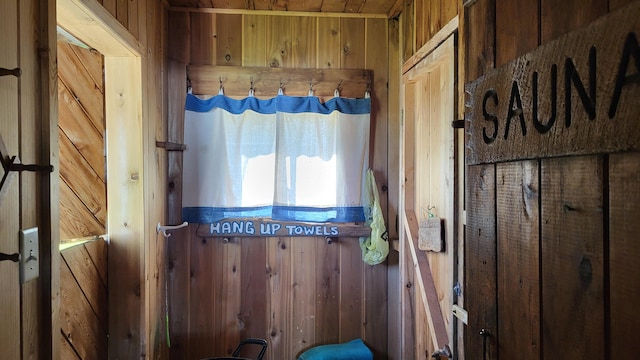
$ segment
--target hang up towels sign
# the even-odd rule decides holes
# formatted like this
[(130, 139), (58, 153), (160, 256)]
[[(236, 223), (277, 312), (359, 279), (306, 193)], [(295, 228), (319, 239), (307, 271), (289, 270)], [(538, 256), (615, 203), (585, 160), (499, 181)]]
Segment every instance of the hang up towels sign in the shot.
[(355, 237), (370, 236), (371, 230), (368, 226), (352, 224), (321, 224), (294, 222), (279, 221), (267, 219), (228, 219), (200, 226), (197, 230), (197, 235), (203, 237), (219, 236), (220, 237), (278, 237), (282, 236), (297, 237)]

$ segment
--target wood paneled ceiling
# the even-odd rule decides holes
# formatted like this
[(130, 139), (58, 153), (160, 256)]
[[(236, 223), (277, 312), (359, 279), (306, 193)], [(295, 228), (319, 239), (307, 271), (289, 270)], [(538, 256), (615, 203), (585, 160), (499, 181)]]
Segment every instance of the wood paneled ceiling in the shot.
[(171, 7), (176, 8), (193, 9), (195, 8), (204, 10), (208, 9), (222, 11), (283, 11), (313, 13), (323, 13), (332, 14), (340, 13), (354, 15), (371, 15), (386, 16), (390, 18), (397, 16), (400, 12), (402, 5), (402, 0), (167, 0)]

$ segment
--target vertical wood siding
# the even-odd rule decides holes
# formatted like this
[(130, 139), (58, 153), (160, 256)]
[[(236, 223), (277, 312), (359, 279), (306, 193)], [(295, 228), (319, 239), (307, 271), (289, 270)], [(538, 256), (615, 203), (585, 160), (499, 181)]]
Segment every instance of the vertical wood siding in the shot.
[[(57, 238), (48, 231), (51, 218), (56, 220), (55, 209), (49, 210), (48, 192), (56, 187), (47, 174), (24, 172), (20, 174), (14, 172), (11, 181), (5, 183), (0, 208), (0, 252), (10, 254), (18, 253), (18, 231), (39, 226), (41, 267), (40, 277), (24, 284), (20, 284), (19, 265), (11, 261), (0, 262), (0, 316), (7, 324), (0, 331), (0, 347), (3, 357), (15, 359), (33, 359), (46, 358), (59, 344), (51, 344), (51, 337), (46, 335), (56, 318), (51, 316), (55, 311), (56, 293), (51, 291), (51, 282), (58, 270), (49, 250), (52, 242), (57, 248)], [(6, 0), (0, 4), (0, 30), (4, 38), (0, 46), (0, 67), (7, 69), (21, 68), (21, 77), (7, 76), (0, 77), (0, 108), (2, 112), (0, 119), (0, 133), (7, 148), (2, 150), (5, 157), (16, 156), (22, 164), (52, 163), (57, 169), (57, 162), (49, 157), (49, 120), (53, 113), (48, 106), (55, 108), (55, 77), (49, 77), (48, 71), (55, 68), (55, 43), (50, 35), (54, 29), (44, 15), (53, 3), (27, 0), (19, 2)]]
[(608, 345), (613, 359), (640, 353), (640, 342), (634, 340), (634, 330), (640, 322), (640, 313), (624, 311), (632, 304), (637, 304), (640, 300), (640, 273), (635, 265), (637, 257), (640, 253), (640, 243), (636, 238), (640, 233), (640, 222), (636, 220), (640, 213), (638, 205), (640, 201), (640, 187), (636, 184), (640, 176), (640, 152), (629, 154), (613, 154), (609, 156), (608, 169), (604, 169), (609, 175), (609, 239), (604, 245), (604, 252), (609, 254), (609, 259), (605, 258), (603, 264), (605, 273), (609, 268), (609, 302), (610, 306), (609, 323), (610, 332)]
[[(515, 163), (497, 164), (496, 200), (497, 216), (497, 287), (498, 293), (497, 306), (499, 310), (498, 327), (501, 333), (509, 334), (518, 333), (512, 343), (501, 352), (501, 356), (516, 359), (540, 359), (540, 319), (537, 315), (540, 311), (540, 303), (539, 252), (530, 249), (538, 249), (540, 240), (539, 229), (539, 171), (537, 161), (524, 161)], [(520, 271), (513, 271), (516, 267)]]
[[(363, 338), (381, 360), (387, 356), (387, 270), (385, 264), (372, 267), (363, 264), (357, 238), (340, 238), (338, 242), (327, 244), (324, 238), (233, 238), (226, 244), (219, 238), (200, 238), (195, 235), (198, 225), (192, 224), (189, 230), (176, 232), (168, 241), (169, 300), (172, 359), (191, 359), (229, 355), (241, 339), (247, 337), (266, 338), (269, 344), (266, 359), (291, 359), (312, 346)], [(297, 68), (371, 69), (374, 75), (372, 86), (372, 132), (371, 163), (380, 187), (387, 184), (387, 102), (388, 63), (387, 52), (388, 32), (386, 19), (374, 19), (207, 14), (170, 12), (169, 17), (177, 26), (170, 31), (170, 58), (177, 66), (170, 76), (176, 79), (185, 78), (185, 66), (189, 64), (231, 65)], [(181, 142), (181, 129), (177, 128), (183, 114), (176, 114), (169, 123), (174, 141)], [(176, 88), (169, 103), (183, 101), (184, 88)], [(175, 201), (170, 211), (179, 222), (180, 201)], [(383, 210), (387, 208), (386, 193), (379, 189)], [(180, 200), (179, 190), (172, 190), (170, 197)], [(179, 172), (180, 164), (178, 159), (174, 168)], [(272, 89), (274, 97), (278, 89)]]
[[(467, 218), (465, 303), (471, 321), (466, 329), (465, 346), (466, 359), (483, 359), (481, 328), (489, 329), (486, 358), (546, 359), (561, 356), (568, 359), (633, 357), (639, 350), (638, 343), (629, 337), (639, 322), (635, 313), (622, 314), (621, 309), (631, 303), (640, 301), (640, 279), (629, 266), (640, 254), (637, 244), (637, 222), (628, 217), (638, 213), (637, 188), (638, 152), (518, 161), (508, 163), (471, 166), (467, 168)], [(493, 69), (625, 5), (630, 1), (553, 1), (477, 0), (465, 8), (466, 82), (471, 82)]]
[[(20, 316), (21, 294), (19, 282), (19, 267), (12, 261), (2, 261), (0, 265), (0, 284), (2, 291), (0, 298), (0, 315), (8, 326), (0, 327), (0, 347), (7, 357), (19, 359), (21, 351), (21, 339)], [(5, 118), (0, 124), (0, 132), (9, 156), (20, 155), (20, 128), (29, 124), (22, 125), (19, 115), (19, 103), (18, 78), (11, 76), (0, 77), (0, 107)], [(17, 234), (20, 228), (20, 193), (22, 183), (18, 180), (16, 176), (11, 183), (7, 183), (3, 189), (4, 195), (0, 204), (0, 218), (2, 222), (0, 229), (0, 252), (8, 254), (18, 253)], [(11, 69), (19, 67), (18, 56), (19, 33), (18, 22), (18, 6), (16, 2), (10, 1), (0, 3), (0, 13), (2, 17), (0, 24), (0, 30), (3, 34), (7, 34), (6, 40), (0, 43), (0, 67)], [(37, 225), (33, 221), (29, 221), (33, 225)]]
[(402, 12), (404, 41), (401, 45), (403, 50), (402, 52), (404, 61), (408, 60), (413, 54), (431, 39), (450, 21), (459, 14), (459, 10), (460, 2), (455, 0), (405, 0), (403, 3), (403, 8)]

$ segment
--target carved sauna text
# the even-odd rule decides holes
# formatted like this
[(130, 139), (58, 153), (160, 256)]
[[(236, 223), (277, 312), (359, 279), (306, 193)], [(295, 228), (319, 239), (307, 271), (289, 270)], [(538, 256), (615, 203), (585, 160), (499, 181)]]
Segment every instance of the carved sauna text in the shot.
[[(564, 64), (564, 126), (570, 129), (572, 122), (572, 91), (575, 90), (590, 121), (596, 120), (596, 106), (608, 106), (607, 115), (610, 120), (615, 118), (622, 92), (626, 86), (633, 82), (637, 83), (640, 76), (640, 48), (636, 34), (631, 32), (626, 37), (618, 65), (613, 90), (608, 104), (597, 104), (597, 50), (595, 46), (590, 47), (588, 55), (589, 68), (586, 86), (577, 70), (573, 59), (566, 58)], [(547, 119), (540, 119), (538, 106), (541, 99), (541, 92), (538, 88), (540, 74), (535, 70), (531, 76), (531, 120), (536, 133), (544, 134), (550, 131), (556, 122), (558, 97), (558, 64), (552, 64), (549, 69), (550, 85), (549, 93), (550, 113)], [(513, 80), (509, 97), (509, 104), (504, 119), (504, 126), (502, 136), (504, 140), (508, 139), (512, 125), (519, 126), (522, 137), (527, 136), (528, 130), (522, 100), (521, 92), (518, 80)], [(483, 96), (482, 109), (483, 118), (488, 124), (483, 127), (483, 139), (485, 144), (491, 144), (498, 138), (501, 124), (496, 110), (500, 100), (499, 95), (495, 89), (488, 89)], [(635, 66), (635, 73), (627, 74), (630, 63), (632, 59)]]

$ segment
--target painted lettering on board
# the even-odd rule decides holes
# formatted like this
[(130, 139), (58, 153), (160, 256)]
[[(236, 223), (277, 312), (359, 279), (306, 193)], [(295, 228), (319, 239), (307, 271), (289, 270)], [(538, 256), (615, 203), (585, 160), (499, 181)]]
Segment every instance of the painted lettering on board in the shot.
[(274, 221), (265, 222), (244, 219), (240, 220), (224, 220), (210, 224), (209, 229), (210, 235), (218, 236), (222, 235), (235, 236), (294, 236), (298, 237), (307, 236), (329, 236), (333, 237), (340, 236), (339, 227), (331, 225), (299, 224), (281, 223)]

